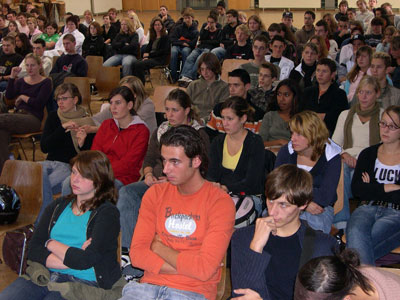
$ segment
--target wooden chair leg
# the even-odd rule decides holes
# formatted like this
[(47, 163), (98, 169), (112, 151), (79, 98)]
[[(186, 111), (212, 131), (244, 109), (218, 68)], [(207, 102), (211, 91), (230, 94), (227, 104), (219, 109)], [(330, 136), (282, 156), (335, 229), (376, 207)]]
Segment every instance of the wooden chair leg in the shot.
[(25, 158), (25, 160), (28, 160), (27, 156), (24, 149), (20, 138), (18, 138), (18, 142)]

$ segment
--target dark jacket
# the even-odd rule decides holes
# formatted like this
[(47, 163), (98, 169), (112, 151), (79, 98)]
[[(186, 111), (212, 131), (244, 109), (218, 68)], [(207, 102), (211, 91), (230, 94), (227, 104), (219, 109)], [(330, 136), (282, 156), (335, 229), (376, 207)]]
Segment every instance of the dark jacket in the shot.
[(238, 26), (242, 23), (238, 22), (236, 26), (233, 27), (229, 24), (227, 24), (223, 27), (222, 32), (222, 41), (221, 41), (224, 45), (225, 49), (229, 48), (228, 47), (233, 45), (236, 40), (235, 29), (236, 31), (237, 26)]
[(213, 49), (219, 47), (222, 37), (222, 30), (217, 28), (216, 31), (212, 32), (203, 28), (202, 28), (200, 32), (200, 36), (199, 41), (200, 39), (200, 45), (199, 43), (198, 48), (203, 49)]
[[(333, 206), (337, 199), (337, 195), (336, 192), (341, 170), (341, 159), (340, 155), (341, 151), (341, 147), (330, 140), (330, 144), (326, 143), (325, 150), (309, 173), (313, 176), (313, 201), (322, 207)], [(291, 141), (288, 144), (282, 147), (278, 153), (274, 168), (276, 168), (284, 164), (290, 164), (297, 165), (297, 153), (293, 150)]]
[[(168, 14), (167, 13), (167, 17), (165, 21), (163, 21), (164, 27), (167, 29), (168, 33), (170, 32), (173, 27), (174, 27), (175, 23), (171, 16)], [(158, 17), (162, 19), (161, 13), (160, 15), (159, 13)]]
[[(352, 189), (353, 195), (361, 200), (366, 201), (383, 201), (392, 203), (396, 204), (400, 204), (400, 190), (390, 192), (386, 193), (384, 189), (384, 184), (378, 183), (375, 177), (375, 164), (377, 156), (378, 149), (381, 144), (377, 144), (369, 147), (365, 149), (360, 153), (358, 157), (356, 166), (352, 180)], [(370, 183), (364, 183), (362, 179), (362, 172), (368, 172), (370, 179)], [(400, 184), (400, 177), (396, 183), (396, 184)]]
[(242, 152), (235, 170), (226, 169), (222, 164), (223, 156), (223, 150), (226, 134), (222, 134), (216, 137), (211, 144), (209, 156), (210, 160), (206, 178), (210, 181), (219, 183), (228, 187), (228, 190), (236, 194), (243, 192), (247, 195), (258, 195), (264, 193), (264, 147), (263, 142), (260, 136), (249, 131), (244, 141)]
[(175, 28), (170, 36), (171, 45), (174, 46), (178, 46), (183, 47), (183, 43), (185, 43), (189, 44), (190, 48), (193, 49), (195, 48), (199, 34), (197, 27), (197, 24), (193, 22), (191, 26), (189, 27), (184, 23), (183, 23), (179, 25)]
[(89, 55), (96, 56), (103, 56), (104, 54), (104, 50), (105, 46), (103, 37), (100, 35), (96, 36), (92, 36), (89, 34), (85, 39), (82, 46), (82, 56), (85, 57)]
[[(87, 226), (86, 233), (87, 239), (92, 238), (91, 244), (84, 250), (79, 248), (69, 247), (65, 255), (63, 263), (68, 267), (72, 269), (83, 270), (93, 267), (99, 287), (106, 289), (110, 289), (115, 282), (120, 279), (121, 275), (120, 267), (117, 259), (118, 237), (120, 229), (119, 212), (115, 205), (109, 202), (105, 202), (91, 212)], [(51, 253), (45, 246), (46, 241), (50, 238), (50, 232), (61, 214), (67, 206), (69, 201), (62, 197), (51, 203), (46, 209), (40, 220), (39, 224), (29, 245), (28, 254), (28, 259), (40, 263), (45, 266), (47, 258)]]
[(145, 51), (143, 52), (148, 53), (149, 53), (149, 58), (155, 59), (161, 63), (166, 63), (168, 55), (170, 54), (171, 47), (170, 45), (170, 41), (168, 35), (163, 35), (160, 39), (155, 50), (152, 50), (154, 40), (150, 40), (146, 47)]
[[(57, 111), (53, 111), (48, 115), (40, 142), (41, 149), (43, 153), (48, 153), (46, 160), (57, 161), (68, 163), (73, 157), (77, 155), (76, 150), (75, 150), (70, 132), (66, 132), (62, 125), (59, 117), (58, 116)], [(84, 144), (81, 148), (81, 150), (89, 150), (91, 146), (94, 136), (94, 134), (88, 134), (85, 140)]]
[(336, 82), (333, 82), (325, 93), (319, 98), (319, 84), (309, 87), (304, 90), (304, 98), (305, 104), (304, 109), (313, 111), (317, 113), (326, 113), (324, 121), (330, 133), (330, 136), (332, 136), (335, 129), (338, 117), (341, 112), (349, 108), (346, 93), (341, 89), (339, 87)]
[(106, 34), (105, 25), (102, 25), (103, 32), (102, 34), (104, 41), (108, 40), (109, 38), (111, 41), (111, 43), (116, 36), (117, 34), (117, 32), (114, 26), (110, 26), (110, 28), (108, 32)]
[(0, 76), (6, 76), (11, 74), (11, 69), (16, 66), (19, 66), (23, 60), (24, 59), (21, 55), (17, 53), (12, 53), (14, 54), (4, 54), (0, 55)]
[(77, 54), (62, 54), (60, 58), (58, 58), (50, 73), (52, 74), (55, 73), (63, 73), (61, 72), (71, 73), (76, 76), (83, 77), (87, 76), (88, 69), (88, 65), (86, 61), (81, 55)]
[[(263, 300), (267, 300), (271, 299), (270, 293), (267, 287), (265, 275), (267, 269), (273, 257), (264, 249), (261, 254), (253, 251), (249, 247), (254, 235), (255, 226), (253, 225), (247, 227), (235, 230), (231, 240), (232, 262), (231, 268), (232, 290), (242, 288), (249, 288), (259, 293)], [(334, 250), (337, 246), (336, 242), (334, 238), (320, 231), (315, 231), (316, 236), (315, 237), (312, 258), (316, 257), (332, 255)], [(301, 225), (298, 231), (295, 233), (298, 237), (302, 248), (307, 225), (306, 221), (301, 221)], [(294, 290), (294, 286), (287, 288)], [(292, 266), (297, 269), (298, 271), (298, 266)], [(300, 253), (292, 253), (295, 255)]]
[(139, 41), (138, 34), (136, 33), (131, 34), (119, 33), (114, 39), (112, 42), (112, 47), (116, 54), (121, 54), (134, 55), (135, 57), (138, 55), (139, 45)]

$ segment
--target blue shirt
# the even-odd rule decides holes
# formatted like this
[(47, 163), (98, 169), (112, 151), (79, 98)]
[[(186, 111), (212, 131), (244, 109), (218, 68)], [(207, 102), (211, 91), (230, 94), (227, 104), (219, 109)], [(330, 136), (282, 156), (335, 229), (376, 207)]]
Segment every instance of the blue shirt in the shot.
[[(70, 247), (81, 248), (83, 244), (87, 239), (86, 234), (87, 225), (90, 215), (90, 211), (85, 212), (83, 215), (77, 216), (72, 212), (72, 207), (70, 203), (64, 210), (61, 214), (56, 223), (52, 229), (50, 234), (50, 238), (69, 246)], [(51, 271), (58, 272), (63, 274), (67, 274), (82, 279), (96, 282), (96, 278), (94, 268), (90, 268), (85, 270), (67, 269), (54, 269), (50, 268)]]

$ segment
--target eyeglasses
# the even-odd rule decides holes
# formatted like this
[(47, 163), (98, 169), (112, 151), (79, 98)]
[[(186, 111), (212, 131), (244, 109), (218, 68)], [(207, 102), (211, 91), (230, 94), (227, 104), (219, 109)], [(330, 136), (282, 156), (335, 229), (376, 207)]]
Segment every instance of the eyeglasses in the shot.
[(68, 99), (72, 99), (75, 97), (70, 97), (72, 96), (68, 97), (60, 97), (56, 98), (56, 102), (60, 101), (64, 102), (68, 100)]
[(400, 127), (399, 127), (395, 125), (390, 124), (389, 126), (386, 122), (385, 122), (382, 121), (378, 122), (379, 127), (381, 128), (385, 128), (387, 127), (390, 131), (394, 131), (400, 129)]

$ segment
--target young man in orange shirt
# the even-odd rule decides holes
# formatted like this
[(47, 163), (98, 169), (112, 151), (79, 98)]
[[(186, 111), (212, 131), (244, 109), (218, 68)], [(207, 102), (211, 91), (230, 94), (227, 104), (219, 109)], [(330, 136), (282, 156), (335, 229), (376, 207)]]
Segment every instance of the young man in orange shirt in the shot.
[(221, 263), (227, 249), (233, 230), (235, 215), (235, 209), (232, 200), (223, 190), (204, 179), (208, 163), (207, 152), (198, 132), (191, 127), (183, 125), (177, 127), (173, 127), (163, 134), (160, 141), (161, 147), (161, 154), (164, 165), (163, 171), (167, 178), (167, 182), (154, 185), (148, 189), (143, 198), (130, 250), (131, 261), (134, 266), (144, 270), (144, 275), (139, 283), (132, 281), (124, 287), (121, 300), (164, 299), (216, 299), (217, 287), (221, 274)]

